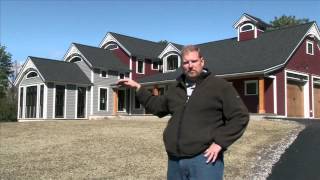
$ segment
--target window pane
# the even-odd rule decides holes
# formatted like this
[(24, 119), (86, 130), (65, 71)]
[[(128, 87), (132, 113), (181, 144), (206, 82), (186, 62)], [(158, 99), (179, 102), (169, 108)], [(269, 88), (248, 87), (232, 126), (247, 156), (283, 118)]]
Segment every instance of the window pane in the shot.
[(23, 106), (23, 88), (20, 88), (20, 104), (19, 102), (20, 106), (20, 109), (19, 118), (22, 118)]
[(35, 72), (30, 72), (27, 76), (27, 78), (36, 77), (37, 75), (37, 73)]
[(106, 77), (107, 76), (107, 72), (105, 71), (101, 71), (101, 75), (102, 77)]
[(246, 25), (242, 27), (241, 30), (241, 31), (245, 31), (252, 30), (253, 29), (251, 25)]
[(138, 61), (138, 73), (143, 73), (143, 61)]
[(39, 117), (42, 118), (43, 118), (43, 106), (44, 96), (43, 98), (44, 94), (44, 85), (41, 85), (40, 88), (40, 112)]
[(257, 83), (247, 83), (246, 86), (247, 86), (246, 89), (247, 92), (245, 92), (249, 95), (255, 95), (257, 92)]
[(107, 96), (107, 89), (100, 89), (100, 110), (106, 110), (106, 106)]
[(120, 79), (124, 79), (125, 75), (122, 73), (119, 74)]
[(56, 88), (56, 104), (55, 109), (56, 107), (55, 111), (57, 112), (55, 112), (56, 118), (63, 118), (64, 112), (64, 107), (65, 91), (65, 86), (57, 85)]
[(154, 69), (158, 69), (159, 67), (159, 62), (153, 62), (152, 67)]
[(166, 69), (170, 70), (174, 70), (178, 68), (178, 56), (174, 55), (170, 56), (169, 56), (167, 60), (168, 68)]
[(308, 51), (307, 49), (308, 53), (309, 54), (313, 54), (313, 44), (309, 43), (308, 43)]

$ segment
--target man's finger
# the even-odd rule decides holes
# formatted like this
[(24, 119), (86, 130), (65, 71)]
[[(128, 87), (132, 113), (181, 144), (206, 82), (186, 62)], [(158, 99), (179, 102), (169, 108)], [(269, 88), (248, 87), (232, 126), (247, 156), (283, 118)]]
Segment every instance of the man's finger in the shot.
[(218, 154), (219, 153), (214, 153), (214, 156), (212, 160), (212, 163), (216, 161)]
[(214, 155), (214, 153), (210, 153), (209, 157), (207, 159), (206, 163), (210, 163)]

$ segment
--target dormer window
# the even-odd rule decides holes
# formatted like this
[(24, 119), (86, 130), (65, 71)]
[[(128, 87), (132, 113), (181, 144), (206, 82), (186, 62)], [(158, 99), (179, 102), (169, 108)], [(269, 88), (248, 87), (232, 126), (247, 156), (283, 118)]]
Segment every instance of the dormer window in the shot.
[(137, 60), (136, 63), (136, 73), (139, 74), (144, 74), (145, 70), (145, 64), (143, 60)]
[(254, 26), (251, 24), (244, 24), (244, 25), (240, 27), (240, 32), (243, 32), (250, 31), (254, 29)]
[(159, 62), (157, 61), (155, 62), (153, 62), (152, 65), (152, 70), (159, 70)]
[(79, 57), (75, 57), (71, 59), (70, 62), (76, 62), (81, 61), (81, 58)]
[(179, 66), (179, 60), (178, 55), (171, 55), (167, 57), (167, 71), (172, 71), (176, 70)]
[(101, 71), (100, 76), (100, 77), (104, 78), (108, 78), (108, 76), (107, 71)]
[(110, 50), (114, 50), (119, 48), (117, 44), (115, 43), (112, 43), (108, 44), (105, 48), (105, 49)]
[(313, 55), (314, 55), (314, 45), (312, 41), (307, 41), (306, 44), (306, 54)]
[(37, 77), (38, 75), (36, 72), (32, 71), (28, 73), (26, 78), (28, 79), (31, 78)]

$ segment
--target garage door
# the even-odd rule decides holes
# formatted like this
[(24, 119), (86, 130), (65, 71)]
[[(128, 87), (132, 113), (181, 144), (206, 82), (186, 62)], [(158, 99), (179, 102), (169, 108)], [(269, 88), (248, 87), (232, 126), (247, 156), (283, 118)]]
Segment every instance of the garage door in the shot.
[(303, 83), (296, 81), (288, 80), (287, 87), (287, 112), (288, 117), (304, 117), (304, 106), (303, 87)]
[(315, 111), (314, 109), (315, 114), (315, 118), (320, 118), (320, 85), (316, 84), (314, 84), (314, 105)]

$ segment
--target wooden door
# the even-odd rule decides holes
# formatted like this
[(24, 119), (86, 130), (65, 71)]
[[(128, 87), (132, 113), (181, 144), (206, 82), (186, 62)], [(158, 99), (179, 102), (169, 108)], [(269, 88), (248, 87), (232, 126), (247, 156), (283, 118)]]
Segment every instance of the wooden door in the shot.
[(304, 102), (303, 89), (303, 85), (301, 82), (293, 81), (288, 80), (287, 87), (287, 113), (288, 117), (304, 117)]
[(314, 117), (316, 118), (320, 118), (320, 85), (316, 84), (318, 85), (314, 84), (314, 113), (315, 113)]

